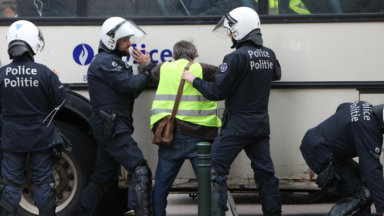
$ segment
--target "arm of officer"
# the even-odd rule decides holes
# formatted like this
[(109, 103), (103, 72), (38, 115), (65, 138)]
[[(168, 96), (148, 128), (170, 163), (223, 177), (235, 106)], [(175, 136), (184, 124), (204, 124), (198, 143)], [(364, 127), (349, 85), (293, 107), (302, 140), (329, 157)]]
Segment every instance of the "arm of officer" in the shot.
[(203, 96), (212, 101), (223, 100), (228, 97), (232, 89), (236, 87), (236, 83), (237, 75), (238, 71), (242, 71), (244, 66), (245, 65), (239, 65), (238, 62), (243, 62), (239, 59), (239, 55), (230, 55), (225, 56), (221, 69), (216, 73), (215, 78), (215, 83), (205, 81), (199, 78), (195, 78), (189, 71), (183, 72), (183, 79), (193, 84), (193, 87), (197, 89)]
[(278, 60), (276, 58), (275, 66), (273, 72), (272, 82), (273, 81), (277, 81), (281, 79), (281, 68)]
[[(354, 135), (354, 143), (359, 157), (359, 161), (365, 177), (371, 196), (376, 208), (376, 212), (380, 213), (384, 213), (384, 186), (383, 171), (383, 167), (380, 161), (381, 148), (383, 140), (382, 135), (373, 129), (364, 127), (366, 122), (353, 122), (354, 126), (352, 132)], [(376, 126), (375, 124), (370, 126)]]
[[(57, 76), (58, 72), (55, 70), (51, 72), (50, 72), (48, 76), (49, 76), (50, 84), (50, 92), (54, 108), (59, 106), (63, 103), (66, 98), (67, 94), (66, 88), (64, 87), (59, 79), (58, 74)], [(52, 71), (48, 68), (45, 68), (50, 71)]]
[(120, 65), (120, 61), (117, 56), (116, 59), (112, 58), (106, 58), (103, 62), (99, 64), (100, 70), (104, 72), (107, 79), (106, 82), (108, 82), (109, 86), (117, 91), (126, 93), (135, 94), (144, 90), (146, 86), (149, 82), (149, 75), (146, 73), (135, 75), (133, 75), (132, 67), (130, 65), (128, 69), (125, 69), (124, 65)]

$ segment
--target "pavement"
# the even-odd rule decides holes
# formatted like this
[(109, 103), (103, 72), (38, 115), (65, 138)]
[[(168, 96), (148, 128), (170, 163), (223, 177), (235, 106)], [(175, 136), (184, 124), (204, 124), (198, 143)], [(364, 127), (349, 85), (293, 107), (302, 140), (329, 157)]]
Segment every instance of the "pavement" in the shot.
[[(315, 216), (319, 215), (324, 216), (340, 198), (340, 196), (336, 195), (332, 197), (326, 197), (314, 204), (282, 204), (283, 211), (283, 215), (290, 216), (304, 216), (306, 215), (311, 216)], [(198, 214), (197, 203), (198, 205), (198, 197), (194, 200), (187, 195), (189, 194), (172, 194), (168, 196), (167, 216), (197, 216)], [(233, 196), (239, 216), (262, 216), (262, 213), (259, 195), (255, 194), (234, 193)], [(376, 212), (374, 207), (372, 204), (371, 212)], [(381, 215), (379, 214), (372, 214), (372, 216), (377, 215)]]
[[(282, 204), (283, 212), (283, 216), (323, 216), (327, 214), (332, 207), (343, 196), (336, 194), (332, 194), (325, 197), (313, 204)], [(187, 194), (170, 194), (168, 198), (167, 216), (198, 216), (198, 196), (194, 200)], [(258, 194), (253, 193), (232, 193), (232, 195), (236, 204), (236, 208), (239, 216), (263, 216), (260, 201)], [(127, 190), (121, 190), (118, 195), (118, 198), (114, 200), (114, 204), (111, 209), (109, 216), (122, 216), (128, 209), (126, 208), (127, 198)], [(381, 216), (383, 215), (374, 213), (376, 211), (373, 204), (371, 207), (372, 216)]]

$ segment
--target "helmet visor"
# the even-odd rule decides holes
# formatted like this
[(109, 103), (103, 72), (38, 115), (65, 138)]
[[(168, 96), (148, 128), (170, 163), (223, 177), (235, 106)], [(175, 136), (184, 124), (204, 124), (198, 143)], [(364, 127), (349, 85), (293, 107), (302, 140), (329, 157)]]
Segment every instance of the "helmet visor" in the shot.
[(225, 27), (226, 18), (227, 17), (223, 16), (216, 26), (214, 28), (212, 31), (215, 35), (221, 38), (225, 39), (229, 38), (229, 29)]
[(130, 40), (132, 43), (136, 43), (142, 40), (146, 37), (146, 33), (138, 26), (132, 21), (131, 20), (127, 20), (127, 22), (129, 26), (129, 29), (130, 27), (132, 31), (133, 29), (134, 34), (135, 35), (131, 36)]

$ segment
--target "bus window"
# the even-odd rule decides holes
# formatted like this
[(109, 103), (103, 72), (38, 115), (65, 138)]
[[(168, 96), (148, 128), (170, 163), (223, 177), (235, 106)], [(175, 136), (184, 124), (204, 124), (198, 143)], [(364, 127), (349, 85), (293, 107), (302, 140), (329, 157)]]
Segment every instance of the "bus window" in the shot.
[(140, 16), (164, 16), (166, 12), (160, 3), (164, 0), (103, 0), (87, 0), (88, 17), (104, 17), (119, 16), (124, 17), (131, 16), (129, 17)]
[(53, 1), (47, 0), (0, 0), (0, 10), (3, 17), (75, 17), (77, 9), (77, 4), (76, 0), (57, 0)]

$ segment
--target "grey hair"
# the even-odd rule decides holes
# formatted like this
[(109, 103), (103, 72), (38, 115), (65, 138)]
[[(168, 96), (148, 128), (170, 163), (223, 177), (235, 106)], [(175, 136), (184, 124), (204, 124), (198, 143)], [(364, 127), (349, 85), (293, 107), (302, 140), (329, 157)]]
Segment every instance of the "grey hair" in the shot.
[[(181, 40), (174, 45), (173, 50), (173, 55), (175, 60), (177, 60), (183, 55), (184, 55), (190, 58), (191, 60), (198, 56), (198, 53), (196, 48), (192, 41), (189, 41)], [(196, 53), (196, 57), (195, 55)]]

